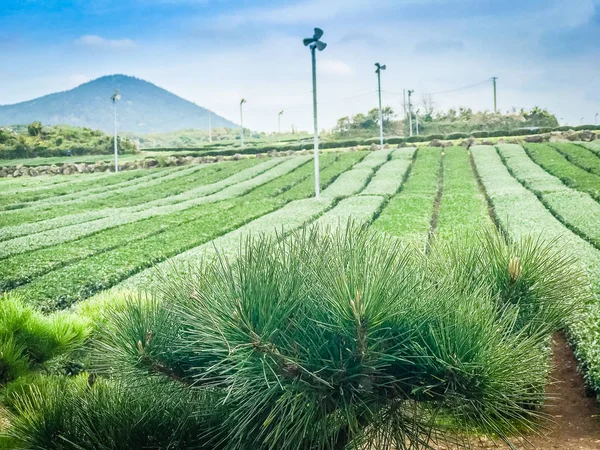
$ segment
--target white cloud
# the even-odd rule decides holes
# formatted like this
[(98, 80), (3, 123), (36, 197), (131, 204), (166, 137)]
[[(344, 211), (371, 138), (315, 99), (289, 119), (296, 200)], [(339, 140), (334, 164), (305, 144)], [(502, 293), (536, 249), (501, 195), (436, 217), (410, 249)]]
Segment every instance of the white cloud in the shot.
[(137, 47), (137, 45), (133, 40), (129, 39), (106, 39), (100, 36), (96, 35), (85, 35), (75, 40), (75, 43), (78, 45), (92, 48), (103, 49), (125, 50), (129, 49), (133, 49)]
[(302, 0), (295, 3), (278, 7), (250, 7), (234, 13), (228, 13), (211, 20), (211, 25), (227, 29), (250, 23), (264, 23), (278, 25), (295, 25), (300, 23), (316, 25), (323, 21), (338, 19), (343, 16), (356, 15), (364, 12), (377, 13), (402, 5), (407, 5), (423, 3), (435, 3), (444, 0), (379, 0), (376, 5), (370, 0)]
[(354, 69), (350, 66), (342, 61), (338, 60), (325, 59), (321, 61), (317, 61), (317, 70), (322, 73), (330, 75), (351, 76), (355, 74)]

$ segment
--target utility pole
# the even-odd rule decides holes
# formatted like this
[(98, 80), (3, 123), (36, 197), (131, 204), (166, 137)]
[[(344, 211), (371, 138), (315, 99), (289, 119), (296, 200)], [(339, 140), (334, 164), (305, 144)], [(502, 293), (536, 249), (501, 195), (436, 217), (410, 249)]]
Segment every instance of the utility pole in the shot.
[(243, 97), (240, 102), (240, 128), (241, 144), (241, 148), (244, 148), (244, 137), (243, 118), (243, 110), (242, 105), (247, 102), (246, 101)]
[(409, 136), (413, 136), (412, 117), (412, 108), (411, 97), (414, 92), (414, 90), (408, 90), (408, 107), (409, 127)]
[(114, 152), (115, 168), (115, 172), (118, 172), (118, 154), (117, 131), (117, 116), (116, 101), (121, 99), (121, 97), (117, 89), (114, 93), (111, 98), (113, 103), (114, 119)]
[(497, 113), (497, 81), (498, 77), (494, 77), (496, 76), (492, 77), (493, 84), (494, 100), (494, 113)]
[(407, 116), (406, 98), (406, 89), (403, 89), (403, 106), (404, 116), (404, 120), (406, 120)]
[(320, 189), (319, 154), (318, 120), (317, 113), (317, 95), (316, 72), (316, 46), (311, 45), (312, 72), (313, 96), (313, 107), (314, 129), (314, 155), (315, 177), (315, 196), (318, 200), (320, 197)]
[(419, 133), (419, 110), (417, 110), (415, 114), (416, 118), (416, 134), (418, 137)]
[(280, 144), (281, 140), (281, 117), (284, 112), (282, 109), (278, 114), (278, 141)]
[(208, 111), (208, 124), (209, 138), (209, 142), (212, 143), (212, 132), (211, 117), (211, 113), (212, 112)]
[(379, 114), (380, 136), (380, 149), (383, 150), (383, 117), (382, 110), (381, 87), (381, 81), (380, 77), (381, 71), (386, 69), (386, 65), (382, 65), (379, 63), (375, 63), (376, 68), (377, 67), (376, 71), (378, 82), (378, 88), (379, 110)]

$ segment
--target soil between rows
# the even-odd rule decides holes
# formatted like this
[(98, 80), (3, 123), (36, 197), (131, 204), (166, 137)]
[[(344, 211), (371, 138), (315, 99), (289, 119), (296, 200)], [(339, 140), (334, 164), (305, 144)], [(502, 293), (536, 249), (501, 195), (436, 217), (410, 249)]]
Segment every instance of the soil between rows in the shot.
[[(577, 363), (572, 351), (564, 337), (558, 333), (553, 336), (553, 369), (551, 375), (553, 381), (546, 389), (548, 400), (542, 411), (549, 416), (549, 420), (542, 424), (544, 428), (543, 435), (532, 435), (513, 443), (516, 449), (521, 450), (537, 449), (542, 450), (600, 450), (600, 407), (595, 398), (587, 396), (583, 378), (577, 370)], [(485, 450), (509, 448), (507, 444), (501, 441), (483, 439), (472, 443), (472, 450)], [(438, 450), (444, 450), (449, 447), (439, 445)]]

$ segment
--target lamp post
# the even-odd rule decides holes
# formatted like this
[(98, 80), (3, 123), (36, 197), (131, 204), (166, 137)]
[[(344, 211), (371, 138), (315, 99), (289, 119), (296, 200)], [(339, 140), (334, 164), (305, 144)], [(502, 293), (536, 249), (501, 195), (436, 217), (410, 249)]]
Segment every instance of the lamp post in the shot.
[(381, 65), (379, 62), (375, 63), (378, 82), (378, 88), (379, 110), (380, 134), (380, 149), (383, 149), (383, 118), (382, 109), (381, 88), (381, 81), (380, 77), (381, 73), (381, 70), (386, 70), (386, 65)]
[(278, 114), (278, 141), (280, 144), (281, 140), (281, 117), (284, 112), (282, 109)]
[(246, 101), (243, 97), (240, 102), (240, 128), (241, 144), (241, 148), (244, 148), (244, 136), (243, 117), (243, 104), (247, 102)]
[(115, 168), (115, 172), (118, 172), (118, 155), (117, 132), (117, 114), (116, 103), (121, 97), (118, 91), (119, 90), (115, 90), (113, 95), (110, 97), (113, 103), (114, 119), (114, 152)]
[(313, 38), (305, 38), (303, 41), (304, 46), (308, 46), (311, 52), (312, 70), (313, 100), (314, 137), (314, 155), (315, 177), (315, 198), (319, 199), (320, 195), (319, 164), (319, 147), (318, 132), (317, 109), (317, 96), (316, 73), (316, 50), (323, 51), (326, 47), (328, 45), (320, 40), (324, 33), (320, 28), (315, 28)]
[(419, 133), (419, 116), (420, 110), (417, 110), (415, 114), (416, 118), (416, 134), (418, 137)]
[(409, 136), (413, 136), (412, 117), (412, 108), (411, 97), (414, 92), (414, 90), (408, 90), (408, 102), (409, 122)]

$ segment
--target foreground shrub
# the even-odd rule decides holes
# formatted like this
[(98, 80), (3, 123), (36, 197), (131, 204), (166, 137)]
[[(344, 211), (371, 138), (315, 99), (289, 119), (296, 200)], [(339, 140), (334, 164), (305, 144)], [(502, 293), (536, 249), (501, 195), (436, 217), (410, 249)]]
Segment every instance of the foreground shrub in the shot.
[(0, 385), (25, 373), (35, 365), (39, 365), (59, 356), (67, 354), (83, 345), (90, 332), (90, 324), (88, 320), (69, 314), (58, 314), (51, 316), (45, 316), (25, 304), (19, 296), (8, 294), (0, 296)]
[(509, 243), (491, 227), (475, 234), (458, 233), (437, 242), (431, 248), (431, 252), (427, 259), (427, 272), (432, 279), (450, 278), (452, 284), (463, 287), (466, 291), (475, 292), (479, 289), (484, 289), (497, 303), (500, 311), (510, 304), (517, 307), (517, 321), (515, 325), (517, 330), (525, 329), (529, 333), (541, 333), (548, 335), (565, 327), (570, 319), (591, 297), (587, 276), (577, 263), (577, 259), (566, 251), (559, 239), (545, 239), (543, 235), (526, 237), (517, 242)]
[[(557, 327), (553, 316), (529, 310), (529, 305), (550, 304), (543, 288), (530, 289), (524, 297), (521, 289), (506, 288), (500, 268), (512, 276), (518, 273), (526, 283), (548, 283), (529, 266), (545, 256), (524, 255), (519, 267), (508, 257), (508, 270), (497, 248), (519, 249), (496, 242), (497, 236), (466, 239), (466, 249), (455, 254), (442, 248), (429, 255), (362, 227), (332, 232), (316, 228), (279, 240), (260, 238), (246, 242), (236, 259), (221, 258), (178, 273), (167, 273), (156, 299), (131, 297), (125, 306), (107, 312), (95, 351), (95, 374), (82, 387), (60, 388), (50, 394), (35, 390), (16, 397), (11, 435), (29, 448), (186, 448), (263, 449), (413, 448), (431, 445), (435, 440), (452, 440), (473, 429), (506, 437), (535, 427), (548, 378), (548, 333)], [(572, 277), (560, 285), (564, 296), (576, 291)], [(497, 260), (496, 269), (481, 267)], [(439, 269), (448, 263), (447, 274)]]
[(215, 448), (201, 442), (210, 442), (210, 430), (214, 429), (221, 418), (214, 411), (217, 395), (206, 391), (192, 391), (155, 379), (121, 382), (98, 379), (83, 374), (71, 379), (60, 377), (38, 377), (25, 384), (12, 388), (9, 403), (16, 416), (11, 417), (13, 424), (9, 434), (19, 437), (16, 442), (25, 443), (26, 448), (107, 450), (148, 448), (161, 449)]

